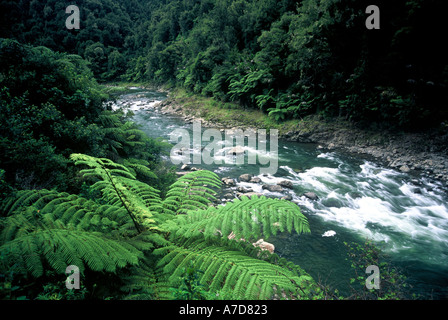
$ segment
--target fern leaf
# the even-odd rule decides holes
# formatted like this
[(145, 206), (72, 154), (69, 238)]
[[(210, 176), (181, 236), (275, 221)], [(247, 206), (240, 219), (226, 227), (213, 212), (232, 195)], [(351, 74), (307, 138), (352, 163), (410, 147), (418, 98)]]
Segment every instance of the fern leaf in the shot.
[(196, 236), (202, 232), (206, 238), (215, 238), (218, 234), (227, 237), (233, 232), (236, 239), (244, 238), (246, 240), (263, 238), (267, 239), (278, 232), (290, 231), (294, 230), (298, 233), (306, 233), (310, 232), (309, 225), (306, 218), (300, 211), (299, 207), (292, 203), (282, 200), (254, 196), (250, 199), (244, 196), (241, 200), (237, 199), (223, 206), (216, 208), (211, 207), (206, 210), (200, 210), (183, 215), (177, 216), (166, 227), (176, 235), (181, 236)]
[(66, 267), (71, 264), (76, 264), (82, 271), (85, 265), (95, 271), (100, 271), (115, 272), (117, 268), (121, 268), (127, 265), (136, 265), (143, 254), (134, 247), (126, 243), (106, 238), (100, 234), (76, 230), (56, 229), (47, 229), (34, 232), (15, 239), (4, 244), (0, 247), (0, 251), (11, 252), (20, 252), (20, 256), (16, 256), (34, 277), (40, 277), (43, 273), (43, 261), (47, 262), (51, 268), (58, 272), (64, 272)]
[(213, 188), (217, 188), (221, 187), (221, 182), (216, 174), (212, 172), (204, 170), (191, 172), (181, 177), (174, 183), (170, 187), (167, 193), (167, 197), (163, 202), (166, 211), (171, 213), (178, 214), (186, 213), (188, 210), (201, 209), (205, 209), (212, 201), (216, 200), (215, 195), (216, 193)]
[(311, 292), (310, 288), (316, 285), (308, 275), (299, 274), (293, 270), (252, 257), (241, 251), (234, 250), (224, 246), (223, 242), (214, 244), (199, 238), (195, 240), (189, 239), (169, 249), (164, 248), (153, 252), (162, 256), (158, 264), (162, 267), (163, 272), (169, 276), (170, 283), (175, 286), (182, 269), (188, 262), (203, 272), (200, 282), (214, 289), (222, 285), (223, 290), (232, 291), (234, 299), (267, 299), (272, 298), (272, 290), (266, 290), (266, 286), (279, 288), (287, 295), (301, 298), (305, 298), (304, 293)]
[(155, 227), (154, 212), (162, 212), (162, 208), (161, 201), (158, 195), (159, 191), (151, 187), (136, 180), (135, 176), (131, 173), (129, 169), (108, 159), (101, 159), (81, 154), (72, 154), (71, 159), (75, 161), (75, 164), (88, 166), (91, 169), (84, 169), (80, 171), (86, 177), (94, 177), (99, 179), (92, 187), (102, 192), (104, 200), (112, 205), (124, 208), (133, 222), (138, 233), (142, 232), (145, 227), (150, 229)]

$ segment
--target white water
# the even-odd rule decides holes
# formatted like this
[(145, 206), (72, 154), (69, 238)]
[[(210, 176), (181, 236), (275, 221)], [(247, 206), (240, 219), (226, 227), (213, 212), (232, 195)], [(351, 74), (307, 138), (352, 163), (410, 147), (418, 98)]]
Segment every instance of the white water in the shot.
[[(280, 167), (288, 172), (288, 177), (259, 176), (264, 183), (273, 184), (286, 179), (291, 181), (302, 189), (312, 191), (318, 195), (319, 199), (315, 201), (310, 200), (299, 193), (292, 193), (293, 201), (324, 220), (333, 222), (374, 241), (386, 243), (386, 250), (397, 252), (418, 251), (426, 261), (437, 263), (442, 259), (446, 259), (448, 251), (448, 206), (446, 202), (446, 194), (442, 188), (441, 184), (426, 181), (422, 181), (424, 187), (419, 187), (420, 193), (414, 192), (417, 187), (404, 180), (405, 175), (393, 170), (379, 167), (373, 163), (366, 161), (360, 165), (358, 172), (350, 169), (344, 169), (344, 162), (333, 153), (322, 153), (318, 157), (328, 159), (335, 163), (339, 163), (338, 168), (324, 167), (314, 167), (301, 173), (297, 173), (287, 166)], [(252, 188), (256, 192), (272, 194), (255, 184), (247, 183), (240, 183), (239, 185)], [(429, 252), (424, 244), (433, 246)], [(417, 250), (420, 245), (422, 250)]]

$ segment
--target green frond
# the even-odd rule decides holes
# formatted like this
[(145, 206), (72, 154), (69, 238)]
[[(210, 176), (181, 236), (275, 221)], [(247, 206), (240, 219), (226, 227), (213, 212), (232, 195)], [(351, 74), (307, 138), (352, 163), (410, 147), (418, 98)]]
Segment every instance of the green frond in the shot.
[(17, 238), (4, 244), (0, 248), (0, 253), (2, 251), (15, 253), (15, 258), (18, 263), (25, 266), (32, 276), (37, 277), (42, 276), (45, 264), (57, 272), (64, 273), (67, 266), (74, 264), (78, 266), (82, 272), (86, 266), (95, 271), (115, 272), (118, 268), (122, 268), (128, 265), (137, 265), (143, 253), (131, 245), (125, 242), (109, 239), (98, 233), (75, 230), (59, 229), (41, 229)]
[(125, 166), (115, 163), (109, 159), (97, 158), (81, 154), (72, 154), (70, 159), (74, 160), (76, 165), (84, 165), (90, 168), (81, 170), (84, 177), (92, 177), (100, 179), (91, 187), (102, 192), (104, 200), (111, 205), (124, 208), (133, 222), (137, 232), (142, 232), (144, 228), (155, 228), (154, 214), (163, 211), (159, 191), (137, 180), (134, 174)]
[(59, 197), (69, 195), (66, 193), (60, 193), (56, 191), (52, 191), (43, 189), (38, 191), (34, 190), (29, 190), (17, 191), (14, 196), (8, 198), (2, 201), (0, 209), (4, 214), (6, 216), (13, 214), (16, 210), (22, 207), (30, 206), (32, 204), (39, 208), (44, 203), (46, 203), (54, 199)]
[[(1, 220), (0, 233), (1, 246), (0, 251), (13, 253), (18, 263), (23, 266), (35, 277), (41, 276), (45, 266), (62, 273), (68, 265), (74, 264), (83, 270), (85, 266), (95, 271), (115, 272), (116, 268), (120, 268), (138, 263), (138, 259), (142, 257), (144, 251), (153, 249), (154, 245), (150, 240), (161, 243), (163, 242), (155, 237), (137, 238), (128, 238), (127, 230), (130, 220), (126, 212), (121, 208), (108, 205), (100, 205), (90, 200), (74, 195), (44, 190), (39, 191), (31, 190), (16, 193), (15, 201), (9, 201), (9, 215)], [(136, 235), (135, 231), (128, 235)]]
[(202, 233), (207, 238), (212, 238), (218, 236), (227, 237), (233, 232), (236, 239), (243, 238), (247, 240), (252, 240), (262, 238), (267, 239), (278, 232), (295, 231), (299, 234), (310, 232), (309, 225), (306, 218), (300, 211), (299, 207), (293, 203), (283, 200), (274, 199), (263, 197), (253, 196), (252, 198), (242, 197), (241, 200), (236, 199), (232, 202), (227, 203), (225, 206), (211, 207), (206, 210), (191, 211), (184, 215), (176, 216), (170, 224), (165, 227), (171, 230), (175, 235), (184, 237), (195, 236)]
[(203, 170), (191, 172), (181, 177), (174, 183), (170, 187), (167, 193), (166, 199), (163, 202), (166, 211), (175, 214), (180, 214), (185, 213), (189, 210), (204, 209), (217, 198), (215, 198), (216, 193), (214, 188), (220, 188), (222, 184), (218, 176), (214, 172)]
[(146, 300), (155, 298), (155, 276), (151, 266), (143, 261), (142, 263), (137, 266), (130, 267), (128, 271), (121, 275), (120, 276), (121, 281), (122, 279), (123, 285), (119, 289), (124, 292), (123, 300)]
[(148, 179), (149, 178), (153, 179), (157, 179), (158, 178), (154, 172), (153, 172), (148, 168), (149, 162), (145, 160), (139, 159), (124, 159), (124, 164), (128, 169), (132, 171), (134, 175)]
[(306, 274), (300, 274), (295, 271), (251, 256), (240, 250), (224, 245), (232, 241), (227, 240), (223, 242), (209, 242), (200, 238), (195, 240), (190, 239), (180, 243), (178, 246), (164, 247), (153, 252), (162, 256), (158, 264), (165, 274), (169, 275), (169, 281), (175, 287), (185, 266), (189, 264), (202, 271), (199, 281), (213, 291), (222, 287), (223, 291), (231, 292), (235, 299), (271, 299), (274, 293), (281, 294), (290, 298), (309, 298), (313, 290), (318, 290), (310, 276)]

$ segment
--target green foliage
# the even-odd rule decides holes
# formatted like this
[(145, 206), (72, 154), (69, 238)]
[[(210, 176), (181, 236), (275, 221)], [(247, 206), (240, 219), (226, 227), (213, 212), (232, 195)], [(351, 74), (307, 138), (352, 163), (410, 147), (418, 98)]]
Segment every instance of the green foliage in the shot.
[(205, 286), (200, 283), (200, 275), (202, 272), (196, 270), (191, 266), (185, 268), (181, 276), (181, 283), (179, 287), (172, 289), (173, 293), (174, 299), (179, 300), (206, 300), (207, 294)]
[(240, 200), (236, 199), (225, 206), (213, 207), (191, 214), (178, 216), (173, 220), (176, 224), (176, 229), (172, 231), (174, 234), (185, 237), (193, 237), (201, 234), (207, 239), (213, 238), (218, 234), (226, 238), (233, 234), (236, 239), (258, 240), (262, 236), (266, 239), (278, 232), (292, 232), (292, 230), (300, 234), (310, 232), (306, 217), (302, 215), (297, 205), (290, 202), (270, 199), (263, 196), (259, 197), (254, 195), (250, 198), (244, 197)]
[[(64, 5), (53, 0), (39, 1), (15, 1), (5, 1), (1, 6), (3, 28), (0, 36), (80, 56), (87, 60), (96, 78), (101, 81), (118, 80), (148, 82), (160, 85), (181, 86), (195, 93), (210, 96), (226, 101), (231, 100), (240, 102), (243, 107), (261, 108), (278, 121), (318, 112), (328, 116), (342, 116), (357, 122), (378, 122), (409, 130), (435, 125), (447, 119), (447, 111), (439, 106), (447, 103), (446, 48), (433, 30), (442, 30), (447, 3), (435, 0), (425, 1), (421, 0), (379, 1), (375, 4), (381, 9), (381, 30), (369, 30), (365, 27), (367, 0), (305, 0), (301, 1), (245, 0), (186, 1), (182, 0), (158, 1), (135, 0), (124, 3), (114, 0), (101, 1), (83, 0), (76, 4), (82, 8), (82, 29), (67, 31), (64, 25), (66, 17)], [(383, 91), (378, 87), (395, 93), (384, 100)], [(75, 100), (87, 102), (81, 93)], [(31, 74), (24, 72), (24, 79)], [(295, 97), (285, 99), (285, 95)]]
[[(43, 190), (39, 192), (31, 191), (19, 192), (15, 201), (7, 203), (6, 212), (15, 212), (19, 210), (20, 214), (9, 215), (2, 222), (2, 251), (10, 252), (14, 261), (35, 277), (41, 277), (47, 265), (58, 273), (63, 273), (68, 265), (74, 264), (78, 266), (82, 273), (86, 266), (92, 270), (113, 272), (117, 269), (129, 264), (136, 264), (141, 253), (136, 249), (124, 241), (104, 237), (102, 233), (117, 231), (119, 218), (123, 213), (111, 210), (110, 206), (100, 206), (88, 200), (72, 195)], [(92, 214), (96, 211), (104, 216)]]
[(0, 58), (7, 63), (0, 65), (0, 111), (2, 115), (0, 122), (0, 149), (3, 156), (0, 160), (0, 167), (5, 171), (2, 180), (19, 189), (37, 189), (57, 187), (61, 190), (78, 191), (81, 187), (68, 158), (74, 152), (90, 154), (99, 157), (106, 157), (125, 165), (142, 181), (152, 183), (163, 189), (173, 181), (168, 172), (160, 175), (160, 179), (150, 170), (157, 168), (160, 162), (160, 154), (164, 151), (165, 145), (158, 140), (150, 139), (121, 111), (109, 111), (104, 103), (107, 96), (101, 93), (99, 87), (85, 61), (79, 56), (57, 53), (43, 47), (30, 47), (11, 40), (4, 39), (0, 41)]
[(190, 210), (206, 209), (210, 203), (216, 199), (214, 195), (216, 194), (214, 188), (219, 188), (222, 184), (218, 177), (214, 172), (200, 170), (191, 172), (181, 177), (171, 185), (169, 190), (163, 203), (166, 211), (168, 211), (174, 214), (179, 214), (186, 213)]
[[(368, 240), (364, 243), (344, 243), (348, 249), (348, 259), (352, 262), (351, 266), (354, 272), (354, 277), (350, 279), (350, 282), (353, 294), (348, 299), (373, 300), (401, 300), (416, 299), (415, 294), (411, 294), (409, 283), (406, 281), (406, 277), (401, 270), (394, 266), (392, 264), (378, 246)], [(379, 269), (380, 282), (379, 283), (379, 289), (367, 289), (366, 284), (366, 268), (371, 265), (377, 266)]]
[(251, 244), (240, 243), (233, 240), (222, 239), (211, 242), (202, 239), (189, 238), (175, 246), (169, 246), (155, 250), (155, 254), (163, 255), (158, 264), (166, 274), (170, 274), (169, 281), (174, 285), (178, 285), (179, 278), (182, 274), (184, 267), (192, 263), (205, 273), (200, 276), (200, 283), (207, 286), (212, 291), (232, 292), (232, 299), (269, 299), (276, 295), (280, 297), (310, 299), (315, 292), (314, 283), (311, 277), (293, 268), (262, 260), (257, 255), (258, 251), (254, 249)]
[[(214, 172), (198, 171), (185, 175), (171, 186), (165, 199), (161, 199), (157, 190), (137, 180), (129, 168), (104, 158), (96, 158), (81, 154), (73, 154), (70, 159), (83, 168), (80, 172), (91, 184), (91, 189), (101, 193), (102, 199), (90, 200), (78, 195), (47, 190), (29, 190), (19, 191), (1, 202), (0, 209), (4, 216), (0, 221), (0, 252), (2, 256), (9, 255), (8, 263), (2, 265), (2, 274), (16, 266), (21, 270), (16, 281), (22, 286), (27, 277), (38, 280), (50, 272), (63, 273), (68, 265), (74, 264), (79, 267), (83, 275), (94, 273), (121, 275), (123, 298), (132, 299), (148, 298), (164, 299), (189, 295), (209, 298), (230, 296), (235, 299), (301, 298), (307, 299), (317, 295), (319, 290), (310, 276), (299, 267), (252, 245), (249, 241), (235, 241), (228, 237), (233, 229), (235, 234), (251, 239), (260, 236), (267, 238), (279, 231), (309, 232), (308, 222), (296, 206), (288, 202), (264, 198), (243, 199), (219, 208), (209, 207), (214, 199), (215, 189), (221, 184)], [(52, 282), (39, 294), (38, 299), (63, 298)], [(4, 287), (1, 293), (12, 296)]]
[(11, 194), (12, 191), (13, 193), (13, 188), (4, 180), (5, 172), (5, 170), (1, 169), (0, 170), (0, 196), (2, 199), (5, 198)]
[[(61, 281), (58, 283), (49, 283), (43, 286), (43, 291), (37, 295), (36, 300), (85, 300), (88, 293), (87, 287), (83, 286), (79, 289), (73, 290), (75, 289), (67, 290), (65, 285), (65, 281)], [(55, 277), (58, 275), (54, 272), (51, 276)]]

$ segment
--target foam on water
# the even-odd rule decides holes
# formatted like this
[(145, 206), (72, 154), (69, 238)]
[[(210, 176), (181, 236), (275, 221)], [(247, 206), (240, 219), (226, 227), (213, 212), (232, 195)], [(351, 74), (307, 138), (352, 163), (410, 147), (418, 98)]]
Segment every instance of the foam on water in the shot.
[[(439, 242), (429, 253), (426, 247), (421, 247), (421, 255), (435, 256), (438, 247), (441, 254), (448, 252), (448, 207), (445, 201), (443, 192), (435, 192), (438, 186), (434, 184), (429, 186), (420, 180), (422, 192), (415, 192), (416, 187), (409, 183), (402, 180), (403, 174), (394, 170), (381, 168), (365, 160), (357, 172), (343, 170), (339, 168), (315, 167), (302, 173), (296, 173), (290, 168), (282, 167), (289, 172), (292, 178), (305, 189), (311, 190), (319, 196), (319, 201), (312, 201), (303, 197), (293, 197), (300, 205), (306, 208), (312, 213), (327, 221), (331, 221), (357, 233), (364, 237), (388, 244), (385, 250), (396, 251), (415, 250), (415, 246), (424, 243), (430, 243)], [(339, 164), (342, 162), (332, 154), (322, 154), (318, 157), (332, 160)], [(326, 206), (324, 201), (330, 199), (337, 199), (339, 206)]]
[[(444, 200), (445, 194), (437, 190), (440, 186), (422, 179), (419, 181), (421, 192), (415, 192), (416, 187), (410, 183), (402, 180), (403, 173), (390, 169), (380, 167), (368, 161), (364, 161), (357, 170), (346, 168), (344, 162), (333, 153), (321, 153), (318, 158), (331, 160), (337, 167), (314, 167), (299, 173), (286, 165), (279, 166), (288, 175), (280, 177), (273, 175), (258, 175), (263, 184), (276, 184), (283, 180), (290, 180), (294, 186), (316, 193), (320, 199), (316, 201), (308, 199), (296, 190), (292, 194), (293, 200), (310, 213), (317, 216), (326, 221), (332, 222), (358, 234), (363, 237), (387, 244), (384, 249), (393, 252), (419, 251), (419, 246), (422, 255), (428, 255), (427, 260), (435, 260), (429, 256), (448, 253), (448, 206)], [(255, 192), (268, 195), (273, 193), (254, 183), (240, 182), (239, 186), (250, 188)], [(339, 205), (327, 206), (326, 200), (335, 200)], [(439, 243), (428, 252), (427, 246), (435, 242)]]

